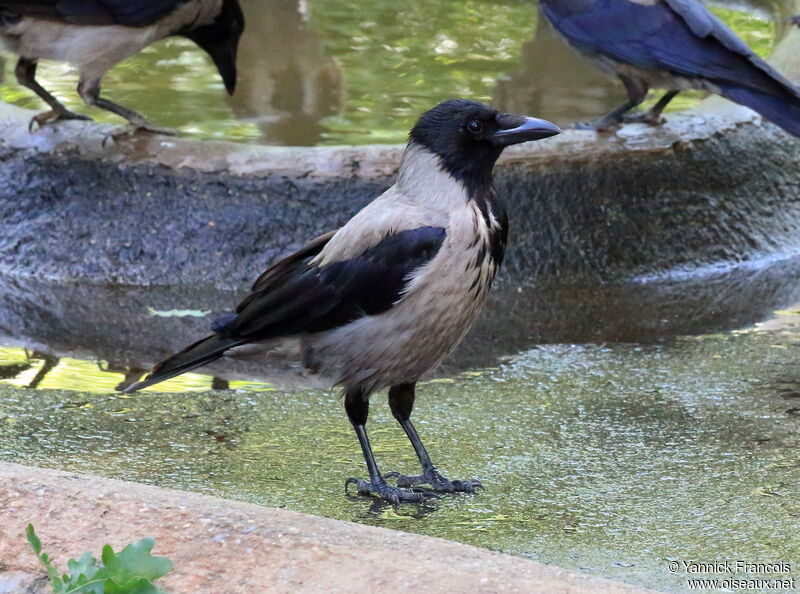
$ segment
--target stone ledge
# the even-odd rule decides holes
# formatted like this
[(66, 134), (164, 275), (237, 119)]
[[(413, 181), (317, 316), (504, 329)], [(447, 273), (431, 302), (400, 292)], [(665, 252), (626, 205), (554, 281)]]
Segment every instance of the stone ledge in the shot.
[(46, 550), (63, 569), (67, 559), (88, 550), (99, 552), (103, 544), (110, 543), (116, 549), (146, 536), (156, 539), (154, 554), (169, 556), (175, 569), (158, 584), (173, 593), (335, 592), (372, 591), (451, 593), (460, 589), (471, 592), (626, 593), (646, 592), (647, 590), (449, 541), (194, 494), (90, 476), (0, 463), (0, 593), (47, 592), (43, 572), (25, 540), (25, 525), (33, 522)]

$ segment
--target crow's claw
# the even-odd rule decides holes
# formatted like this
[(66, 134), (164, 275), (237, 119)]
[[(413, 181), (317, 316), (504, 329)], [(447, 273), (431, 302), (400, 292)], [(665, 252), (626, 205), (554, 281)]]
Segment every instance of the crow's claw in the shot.
[(390, 472), (384, 475), (384, 478), (396, 478), (397, 487), (411, 487), (419, 485), (430, 485), (434, 491), (451, 493), (458, 492), (472, 493), (479, 489), (483, 488), (482, 483), (475, 479), (467, 480), (463, 481), (459, 480), (449, 480), (441, 475), (438, 471), (434, 469), (421, 475), (411, 476), (404, 475), (395, 471)]
[(356, 486), (359, 495), (373, 495), (392, 503), (410, 502), (411, 503), (422, 503), (430, 499), (439, 497), (434, 492), (408, 489), (390, 486), (384, 482), (376, 484), (368, 481), (351, 477), (345, 480), (345, 492), (351, 484)]
[(47, 124), (51, 124), (63, 120), (74, 120), (91, 121), (90, 117), (82, 114), (78, 114), (65, 109), (61, 110), (52, 110), (38, 114), (32, 118), (29, 124), (29, 132), (33, 131), (35, 126), (41, 128)]
[(643, 123), (655, 126), (662, 125), (666, 120), (661, 115), (648, 110), (647, 112), (632, 114), (623, 116), (623, 123)]

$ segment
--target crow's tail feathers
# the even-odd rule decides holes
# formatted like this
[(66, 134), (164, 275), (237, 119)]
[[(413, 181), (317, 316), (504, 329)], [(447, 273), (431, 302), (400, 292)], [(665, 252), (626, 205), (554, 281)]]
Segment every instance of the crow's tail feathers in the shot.
[(122, 391), (126, 393), (133, 392), (177, 376), (211, 362), (219, 358), (229, 349), (244, 343), (242, 339), (224, 338), (216, 333), (190, 346), (178, 353), (157, 364), (144, 379), (129, 386)]
[(731, 85), (720, 85), (721, 95), (737, 103), (747, 106), (760, 114), (766, 119), (779, 126), (790, 134), (800, 138), (800, 95), (792, 89), (786, 89), (785, 94), (778, 95), (763, 93), (752, 89)]

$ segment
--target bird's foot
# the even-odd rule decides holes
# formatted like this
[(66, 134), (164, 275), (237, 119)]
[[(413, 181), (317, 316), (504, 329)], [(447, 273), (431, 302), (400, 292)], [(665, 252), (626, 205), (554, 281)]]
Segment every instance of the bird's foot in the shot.
[(115, 140), (131, 136), (141, 132), (152, 134), (157, 134), (171, 136), (179, 136), (179, 131), (169, 128), (157, 126), (143, 118), (140, 120), (131, 120), (129, 126), (117, 130), (111, 133), (111, 137)]
[(29, 123), (29, 132), (31, 132), (37, 127), (41, 128), (46, 125), (54, 123), (63, 120), (72, 120), (91, 121), (90, 117), (85, 115), (72, 112), (65, 108), (63, 109), (56, 109), (38, 114), (31, 119)]
[(130, 126), (124, 127), (113, 131), (107, 134), (103, 140), (102, 144), (104, 147), (109, 144), (130, 139), (133, 140), (138, 133), (142, 132), (146, 134), (156, 134), (170, 136), (178, 136), (179, 132), (173, 129), (153, 125), (143, 119), (141, 122), (132, 122)]
[(642, 123), (657, 126), (662, 125), (666, 120), (659, 113), (655, 113), (651, 111), (646, 112), (626, 115), (622, 118), (624, 123)]
[(178, 136), (179, 132), (173, 129), (165, 127), (156, 126), (147, 122), (142, 123), (134, 126), (132, 132), (144, 132), (148, 133), (165, 135), (170, 136)]
[(403, 502), (420, 503), (427, 501), (428, 499), (437, 498), (436, 494), (429, 491), (422, 491), (391, 486), (384, 482), (376, 483), (360, 479), (352, 478), (348, 478), (345, 482), (345, 491), (351, 484), (356, 486), (359, 495), (373, 495), (378, 497), (391, 503), (399, 503)]
[(483, 486), (481, 482), (475, 479), (465, 480), (449, 480), (441, 475), (436, 469), (425, 471), (422, 475), (410, 476), (404, 475), (395, 471), (385, 474), (383, 478), (396, 478), (397, 487), (411, 487), (419, 485), (430, 485), (434, 491), (451, 493), (454, 492), (461, 492), (472, 493)]

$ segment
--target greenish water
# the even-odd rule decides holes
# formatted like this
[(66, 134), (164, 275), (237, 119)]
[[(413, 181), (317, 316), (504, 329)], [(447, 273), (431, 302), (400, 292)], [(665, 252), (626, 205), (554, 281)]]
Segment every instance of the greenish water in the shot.
[[(131, 395), (50, 390), (28, 390), (0, 384), (0, 459), (183, 489), (456, 540), (628, 582), (672, 590), (686, 590), (686, 574), (667, 571), (672, 560), (792, 562), (792, 577), (800, 577), (800, 314), (784, 310), (765, 323), (740, 331), (680, 338), (660, 344), (548, 345), (523, 352), (496, 368), (476, 370), (421, 385), (415, 419), (436, 463), (452, 478), (480, 478), (487, 489), (471, 496), (447, 496), (427, 505), (388, 506), (343, 493), (344, 478), (366, 473), (356, 442), (336, 392), (238, 390), (195, 393), (139, 393)], [(415, 471), (413, 451), (389, 414), (382, 395), (375, 395), (369, 429), (382, 470)]]
[[(105, 78), (105, 93), (112, 99), (147, 114), (156, 124), (172, 127), (192, 136), (274, 144), (348, 144), (402, 142), (417, 115), (437, 102), (457, 95), (496, 103), (505, 109), (536, 114), (563, 124), (598, 117), (623, 100), (622, 86), (587, 67), (540, 21), (536, 4), (530, 0), (418, 0), (401, 6), (391, 1), (312, 0), (306, 4), (290, 0), (241, 0), (248, 22), (239, 57), (240, 79), (236, 96), (228, 99), (209, 59), (189, 41), (178, 39), (165, 40), (120, 64)], [(38, 79), (69, 107), (105, 122), (119, 123), (119, 119), (100, 110), (85, 108), (75, 91), (76, 76), (66, 64), (42, 63)], [(779, 28), (763, 15), (715, 7), (715, 11), (762, 55), (770, 52)], [(0, 99), (33, 109), (43, 108), (40, 100), (13, 80), (14, 56), (7, 57)], [(691, 106), (703, 95), (689, 92), (673, 103), (672, 110)]]

